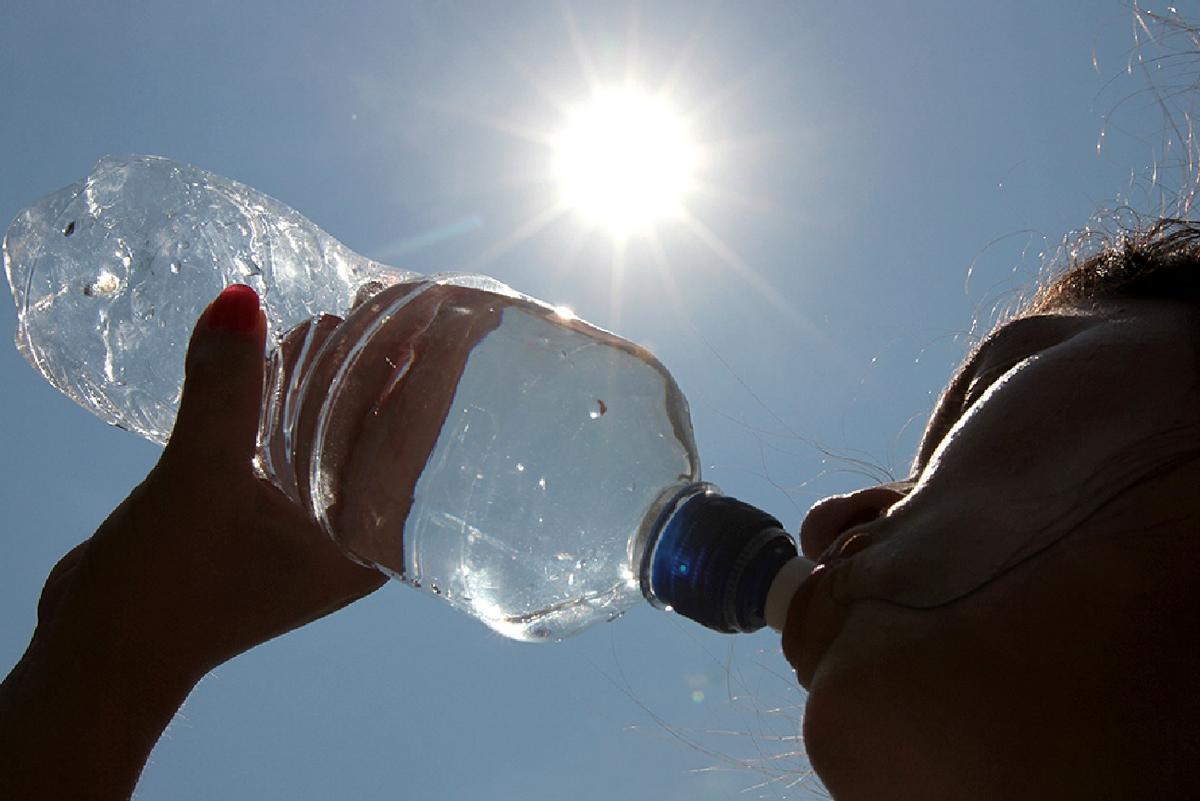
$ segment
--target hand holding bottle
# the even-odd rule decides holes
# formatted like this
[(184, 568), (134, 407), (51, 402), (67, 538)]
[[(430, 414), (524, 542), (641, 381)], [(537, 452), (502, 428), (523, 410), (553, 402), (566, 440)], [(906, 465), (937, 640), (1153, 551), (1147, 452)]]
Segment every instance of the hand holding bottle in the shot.
[(217, 665), (265, 641), (324, 616), (379, 588), (386, 577), (347, 559), (304, 512), (252, 469), (261, 395), (265, 323), (254, 291), (237, 285), (224, 291), (198, 321), (189, 347), (182, 403), (170, 440), (155, 468), (93, 535), (69, 552), (51, 571), (39, 602), (37, 627), (29, 648), (0, 690), (0, 747), (10, 768), (0, 772), (0, 796), (17, 798), (128, 797), (153, 744), (199, 678)]
[(157, 466), (90, 538), (70, 552), (52, 572), (41, 600), (39, 627), (67, 625), (109, 636), (132, 651), (143, 651), (167, 668), (198, 678), (213, 667), (258, 644), (325, 615), (377, 589), (386, 577), (350, 562), (298, 507), (253, 471), (251, 464), (259, 418), (265, 325), (254, 291), (237, 285), (224, 291), (197, 323), (188, 352), (184, 390), (176, 426)]

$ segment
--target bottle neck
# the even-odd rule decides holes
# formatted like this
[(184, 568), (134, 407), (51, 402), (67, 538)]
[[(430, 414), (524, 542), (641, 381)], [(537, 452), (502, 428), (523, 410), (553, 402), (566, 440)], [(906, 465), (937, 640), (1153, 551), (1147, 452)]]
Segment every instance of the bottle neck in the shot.
[(664, 504), (651, 528), (641, 558), (640, 577), (643, 594), (656, 607), (673, 610), (709, 628), (726, 633), (754, 631), (765, 626), (767, 597), (775, 577), (797, 554), (795, 543), (776, 518), (742, 501), (722, 495), (713, 485), (698, 483), (683, 488)]

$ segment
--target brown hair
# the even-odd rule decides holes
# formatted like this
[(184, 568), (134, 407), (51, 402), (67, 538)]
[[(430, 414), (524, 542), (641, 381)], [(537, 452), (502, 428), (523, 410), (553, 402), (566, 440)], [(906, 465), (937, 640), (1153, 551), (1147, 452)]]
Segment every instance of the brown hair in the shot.
[(1177, 218), (1163, 218), (1146, 227), (1119, 234), (1090, 255), (1069, 266), (1067, 270), (1040, 286), (1021, 311), (1020, 316), (1042, 313), (1081, 302), (1121, 298), (1154, 298), (1186, 301), (1200, 304), (1200, 223)]

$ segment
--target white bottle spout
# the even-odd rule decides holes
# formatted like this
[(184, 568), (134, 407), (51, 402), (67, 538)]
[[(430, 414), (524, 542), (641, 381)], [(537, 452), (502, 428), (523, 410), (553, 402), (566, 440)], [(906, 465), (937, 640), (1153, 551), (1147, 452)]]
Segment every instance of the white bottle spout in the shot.
[(801, 556), (797, 556), (785, 565), (776, 576), (768, 593), (765, 608), (765, 618), (768, 626), (781, 633), (786, 625), (789, 606), (800, 585), (812, 572), (816, 565), (813, 561)]

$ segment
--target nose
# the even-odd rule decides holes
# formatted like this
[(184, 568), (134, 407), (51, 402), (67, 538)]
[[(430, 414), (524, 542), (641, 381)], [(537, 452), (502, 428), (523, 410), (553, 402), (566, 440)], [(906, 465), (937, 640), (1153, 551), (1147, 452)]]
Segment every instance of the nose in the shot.
[(816, 560), (834, 541), (843, 532), (870, 522), (881, 516), (895, 504), (907, 496), (915, 482), (909, 480), (873, 486), (847, 494), (828, 497), (818, 502), (810, 509), (801, 525), (799, 538), (802, 552), (806, 557)]

